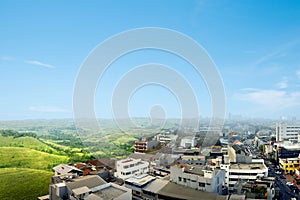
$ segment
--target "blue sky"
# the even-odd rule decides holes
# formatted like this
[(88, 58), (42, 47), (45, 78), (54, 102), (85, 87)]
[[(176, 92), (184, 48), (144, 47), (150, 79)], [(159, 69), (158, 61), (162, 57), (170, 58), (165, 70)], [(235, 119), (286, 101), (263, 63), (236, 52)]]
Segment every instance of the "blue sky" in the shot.
[[(72, 100), (75, 80), (81, 65), (92, 50), (108, 37), (133, 28), (150, 27), (160, 27), (176, 30), (191, 37), (204, 47), (214, 61), (223, 79), (226, 95), (226, 109), (228, 113), (254, 117), (277, 118), (281, 116), (300, 116), (300, 1), (294, 1), (149, 1), (11, 1), (0, 1), (0, 71), (1, 75), (0, 84), (1, 97), (0, 112), (0, 120), (54, 118), (72, 118)], [(130, 54), (116, 61), (99, 82), (95, 99), (95, 111), (98, 117), (111, 118), (111, 96), (115, 85), (125, 72), (144, 63), (153, 62), (167, 64), (183, 74), (195, 90), (202, 116), (211, 116), (210, 96), (201, 77), (197, 77), (187, 64), (178, 57), (158, 51), (144, 51)], [(171, 92), (161, 87), (150, 85), (135, 92), (129, 103), (130, 116), (146, 116), (153, 105), (163, 105), (167, 117), (180, 117), (178, 101)]]

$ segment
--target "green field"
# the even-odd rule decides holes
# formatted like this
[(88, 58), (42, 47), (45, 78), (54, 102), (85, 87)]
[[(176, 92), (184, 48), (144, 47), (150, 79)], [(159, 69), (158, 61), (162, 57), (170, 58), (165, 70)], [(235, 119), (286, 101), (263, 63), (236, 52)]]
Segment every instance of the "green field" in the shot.
[(11, 136), (5, 137), (0, 135), (0, 157), (1, 155), (0, 164), (0, 199), (35, 199), (38, 197), (49, 193), (50, 177), (54, 175), (52, 168), (57, 165), (63, 163), (68, 163), (70, 159), (65, 152), (62, 152), (48, 145), (36, 138), (30, 137), (18, 137), (16, 138)]
[(14, 138), (10, 136), (11, 137), (5, 137), (0, 135), (0, 147), (23, 147), (40, 151), (47, 152), (53, 154), (59, 154), (60, 152), (46, 144), (35, 138), (29, 137), (24, 137)]
[(1, 179), (0, 188), (0, 200), (17, 200), (21, 199), (26, 200), (32, 200), (37, 199), (38, 196), (41, 196), (49, 193), (49, 185), (51, 176), (53, 176), (53, 172), (42, 170), (31, 169), (17, 168), (2, 168), (0, 171), (0, 181)]
[(23, 168), (39, 169), (44, 170), (50, 170), (55, 166), (61, 163), (67, 163), (69, 159), (65, 156), (63, 156), (55, 155), (35, 150), (22, 147), (0, 147), (0, 156), (1, 154), (0, 168), (20, 167)]

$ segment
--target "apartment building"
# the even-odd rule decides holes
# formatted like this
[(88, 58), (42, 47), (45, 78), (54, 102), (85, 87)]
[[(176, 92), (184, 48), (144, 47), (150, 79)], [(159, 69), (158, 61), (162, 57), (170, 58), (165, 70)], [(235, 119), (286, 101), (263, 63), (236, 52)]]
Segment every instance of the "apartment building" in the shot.
[(145, 153), (151, 150), (156, 148), (158, 145), (158, 141), (154, 140), (147, 140), (146, 136), (145, 138), (144, 136), (141, 141), (135, 141), (135, 143), (134, 147), (135, 151), (133, 152), (138, 153)]
[(127, 158), (129, 159), (125, 159), (116, 161), (116, 169), (115, 176), (124, 180), (136, 175), (147, 173), (149, 172), (149, 163), (140, 159), (139, 159)]
[(281, 123), (277, 123), (276, 126), (276, 141), (281, 141), (286, 140), (298, 142), (298, 133), (300, 133), (300, 125), (289, 125)]
[(299, 158), (297, 157), (295, 158), (279, 158), (279, 166), (286, 174), (290, 173), (294, 173), (297, 168), (298, 171), (299, 167)]
[(223, 186), (225, 185), (225, 170), (214, 168), (216, 169), (213, 169), (208, 166), (190, 165), (184, 164), (181, 164), (177, 165), (171, 166), (171, 170), (170, 181), (175, 183), (181, 185), (198, 190), (204, 191), (207, 192), (211, 192), (221, 194), (223, 190)]
[(236, 164), (231, 163), (230, 165), (226, 165), (227, 172), (226, 177), (228, 177), (228, 188), (229, 192), (233, 191), (235, 186), (238, 181), (245, 182), (250, 181), (254, 181), (259, 177), (267, 177), (268, 175), (268, 168), (263, 164), (265, 163), (257, 163), (251, 162), (253, 163), (234, 163)]

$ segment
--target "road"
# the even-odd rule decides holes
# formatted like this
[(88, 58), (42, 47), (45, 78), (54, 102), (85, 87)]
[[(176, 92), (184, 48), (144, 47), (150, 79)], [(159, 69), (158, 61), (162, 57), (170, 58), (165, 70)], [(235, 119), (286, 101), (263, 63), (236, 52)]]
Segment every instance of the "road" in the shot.
[(280, 200), (289, 200), (293, 198), (300, 200), (299, 191), (297, 187), (295, 186), (287, 186), (286, 184), (287, 180), (283, 175), (279, 175), (275, 174), (275, 170), (273, 165), (272, 164), (268, 164), (268, 162), (266, 162), (266, 164), (269, 168), (269, 176), (276, 177), (275, 182), (275, 187), (277, 187), (280, 189), (280, 193), (279, 194)]

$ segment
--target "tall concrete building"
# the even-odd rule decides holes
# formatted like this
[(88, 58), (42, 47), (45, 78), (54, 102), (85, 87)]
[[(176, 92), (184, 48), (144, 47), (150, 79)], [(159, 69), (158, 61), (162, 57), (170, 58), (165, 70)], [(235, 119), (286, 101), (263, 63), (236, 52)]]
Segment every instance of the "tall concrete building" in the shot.
[(300, 133), (300, 125), (289, 125), (281, 123), (277, 123), (276, 126), (276, 141), (283, 141), (285, 140), (298, 142), (298, 133)]

